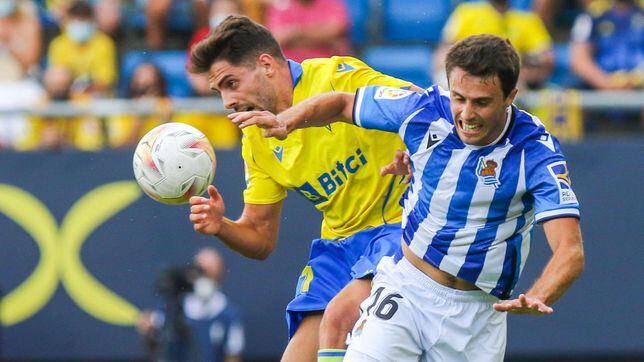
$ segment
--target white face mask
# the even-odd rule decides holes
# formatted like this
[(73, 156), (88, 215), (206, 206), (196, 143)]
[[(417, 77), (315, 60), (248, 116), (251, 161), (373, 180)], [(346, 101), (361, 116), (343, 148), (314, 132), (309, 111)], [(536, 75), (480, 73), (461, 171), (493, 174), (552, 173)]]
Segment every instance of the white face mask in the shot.
[(220, 14), (222, 15), (218, 15), (212, 16), (209, 20), (209, 25), (211, 29), (213, 29), (219, 25), (222, 22), (229, 16), (232, 14)]
[(208, 299), (217, 291), (218, 287), (217, 283), (211, 279), (206, 277), (199, 277), (194, 283), (194, 294), (198, 297), (202, 299)]
[(14, 0), (0, 0), (0, 18), (6, 18), (10, 16), (14, 13), (16, 9), (16, 5)]
[(69, 22), (66, 28), (67, 34), (75, 41), (79, 43), (84, 43), (88, 41), (94, 34), (96, 30), (95, 24), (93, 22), (85, 21), (74, 20)]

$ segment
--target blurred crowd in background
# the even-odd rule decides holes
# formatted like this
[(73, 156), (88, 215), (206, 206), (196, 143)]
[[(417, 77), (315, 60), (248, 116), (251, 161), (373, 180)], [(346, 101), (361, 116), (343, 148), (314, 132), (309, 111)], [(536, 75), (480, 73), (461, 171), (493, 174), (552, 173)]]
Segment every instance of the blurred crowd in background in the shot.
[[(490, 33), (508, 37), (521, 55), (523, 65), (520, 85), (523, 90), (554, 89), (641, 90), (644, 82), (644, 17), (642, 0), (500, 0), (478, 1), (438, 0), (73, 0), (0, 0), (0, 148), (19, 150), (75, 148), (85, 150), (99, 150), (105, 148), (131, 148), (146, 131), (163, 122), (176, 121), (188, 123), (202, 130), (217, 148), (234, 148), (239, 144), (240, 133), (223, 115), (205, 111), (177, 111), (173, 106), (172, 98), (207, 97), (216, 104), (205, 75), (189, 75), (185, 69), (190, 47), (208, 35), (210, 30), (231, 14), (244, 14), (268, 27), (281, 44), (287, 57), (299, 61), (309, 58), (337, 55), (355, 55), (377, 70), (409, 80), (423, 87), (436, 83), (446, 87), (443, 58), (451, 44), (473, 34)], [(155, 111), (146, 113), (111, 112), (106, 116), (98, 116), (89, 112), (63, 116), (24, 112), (61, 101), (82, 106), (91, 100), (119, 98), (151, 103)], [(642, 110), (626, 112), (618, 109), (584, 117), (587, 128), (612, 129), (642, 132)]]

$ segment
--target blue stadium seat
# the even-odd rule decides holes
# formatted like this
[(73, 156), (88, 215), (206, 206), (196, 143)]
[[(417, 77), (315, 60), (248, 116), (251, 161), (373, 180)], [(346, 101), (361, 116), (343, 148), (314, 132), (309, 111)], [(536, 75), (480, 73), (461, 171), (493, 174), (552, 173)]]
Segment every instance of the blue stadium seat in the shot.
[(352, 26), (350, 35), (352, 44), (359, 47), (365, 45), (368, 40), (368, 32), (369, 34), (367, 23), (370, 13), (370, 0), (345, 0), (346, 5), (348, 10)]
[(432, 84), (431, 75), (432, 62), (433, 58), (431, 49), (427, 46), (417, 45), (412, 45), (408, 46), (378, 46), (370, 47), (365, 50), (364, 58), (365, 62), (373, 68), (385, 74), (409, 81), (420, 87), (427, 87)]
[(582, 84), (581, 80), (573, 73), (570, 64), (570, 48), (568, 43), (555, 43), (553, 47), (555, 59), (555, 63), (553, 73), (550, 79), (550, 83), (563, 87), (575, 87)]
[[(167, 22), (168, 28), (173, 31), (188, 33), (192, 32), (195, 28), (194, 15), (191, 1), (180, 0), (176, 0), (172, 2)], [(130, 6), (129, 12), (124, 17), (126, 22), (135, 29), (145, 29), (147, 22), (145, 11), (145, 1), (140, 0), (136, 0)]]
[(383, 30), (382, 35), (384, 40), (390, 42), (422, 42), (437, 43), (440, 39), (442, 29), (452, 10), (452, 0), (383, 0), (382, 6), (383, 14)]
[(532, 7), (532, 4), (533, 0), (511, 0), (510, 3), (511, 8), (526, 11), (531, 11)]
[(189, 97), (193, 95), (192, 89), (187, 77), (187, 72), (185, 68), (187, 58), (186, 51), (158, 51), (154, 52), (138, 51), (133, 51), (126, 54), (123, 58), (121, 66), (119, 92), (122, 97), (127, 96), (129, 84), (134, 71), (138, 65), (145, 62), (149, 62), (155, 64), (161, 71), (166, 81), (168, 95), (172, 97)]

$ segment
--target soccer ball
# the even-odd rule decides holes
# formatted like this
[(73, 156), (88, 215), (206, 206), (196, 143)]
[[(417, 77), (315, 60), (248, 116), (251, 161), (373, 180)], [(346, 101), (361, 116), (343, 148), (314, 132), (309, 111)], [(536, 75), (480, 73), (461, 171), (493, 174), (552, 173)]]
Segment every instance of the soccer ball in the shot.
[(187, 203), (190, 197), (196, 195), (201, 195), (211, 183), (215, 174), (216, 160), (213, 148), (204, 134), (194, 127), (180, 123), (167, 123), (156, 127), (147, 133), (139, 142), (134, 153), (133, 162), (134, 174), (137, 182), (143, 191), (154, 200), (168, 204), (182, 204)]

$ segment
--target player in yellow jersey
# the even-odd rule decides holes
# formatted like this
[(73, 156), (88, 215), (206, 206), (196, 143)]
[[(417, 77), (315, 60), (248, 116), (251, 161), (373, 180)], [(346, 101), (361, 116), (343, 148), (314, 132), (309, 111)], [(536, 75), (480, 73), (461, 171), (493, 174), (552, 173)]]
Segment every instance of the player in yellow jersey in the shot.
[[(314, 128), (295, 132), (285, 141), (264, 138), (261, 130), (256, 127), (245, 128), (242, 143), (242, 155), (245, 163), (247, 184), (244, 194), (245, 207), (239, 219), (233, 220), (224, 217), (224, 202), (214, 186), (209, 187), (210, 198), (192, 197), (190, 218), (197, 232), (216, 236), (232, 249), (250, 258), (264, 259), (273, 251), (277, 239), (282, 203), (289, 189), (295, 190), (313, 203), (323, 214), (321, 238), (312, 241), (311, 256), (299, 279), (296, 297), (287, 307), (290, 340), (281, 361), (314, 361), (319, 343), (319, 360), (341, 360), (346, 336), (359, 316), (359, 303), (369, 295), (370, 279), (381, 256), (394, 254), (399, 250), (401, 209), (397, 202), (407, 186), (398, 176), (378, 177), (380, 166), (388, 164), (393, 154), (404, 147), (397, 135), (369, 131), (345, 124), (335, 124), (326, 128)], [(306, 60), (301, 64), (285, 59), (278, 44), (267, 29), (245, 17), (235, 16), (226, 19), (205, 39), (194, 47), (191, 56), (191, 72), (208, 74), (211, 88), (220, 93), (225, 107), (237, 111), (257, 110), (278, 113), (311, 96), (330, 91), (353, 91), (364, 85), (383, 85), (420, 90), (409, 83), (378, 73), (357, 59), (348, 56)]]

